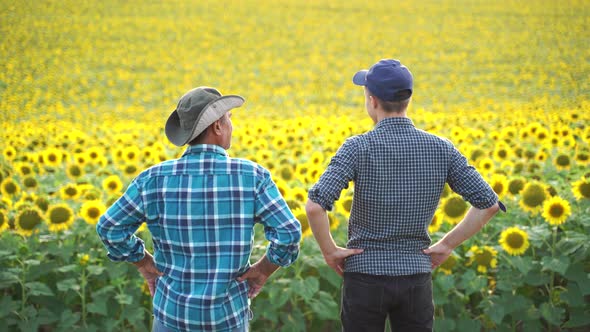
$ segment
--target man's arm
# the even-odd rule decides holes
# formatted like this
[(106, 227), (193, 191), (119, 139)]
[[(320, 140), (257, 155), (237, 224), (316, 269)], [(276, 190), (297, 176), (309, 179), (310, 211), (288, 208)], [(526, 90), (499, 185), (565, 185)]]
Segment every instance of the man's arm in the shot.
[(248, 271), (236, 279), (241, 282), (246, 281), (249, 287), (248, 297), (253, 298), (258, 295), (266, 281), (279, 267), (291, 265), (298, 257), (299, 253), (299, 243), (301, 239), (301, 224), (294, 216), (270, 176), (270, 173), (266, 170), (262, 170), (261, 177), (256, 189), (255, 216), (257, 221), (264, 225), (265, 236), (269, 242), (266, 253), (259, 261), (252, 265)]
[(352, 255), (361, 253), (363, 249), (348, 249), (337, 246), (332, 237), (328, 218), (327, 211), (332, 210), (334, 202), (338, 199), (343, 189), (348, 188), (349, 181), (354, 181), (356, 175), (357, 163), (360, 149), (356, 138), (352, 138), (345, 141), (331, 160), (327, 168), (321, 176), (319, 180), (308, 192), (308, 201), (306, 205), (306, 211), (309, 224), (316, 239), (319, 245), (326, 262), (335, 272), (342, 276), (344, 271), (344, 262), (346, 257)]
[(134, 234), (145, 218), (143, 212), (143, 207), (137, 183), (133, 181), (128, 188), (123, 196), (118, 199), (101, 217), (96, 226), (96, 230), (99, 237), (107, 250), (109, 258), (113, 261), (125, 261), (134, 264), (147, 283), (152, 297), (154, 294), (156, 277), (163, 275), (156, 267), (153, 257), (145, 248), (144, 241), (134, 235)]
[(441, 239), (433, 245), (422, 251), (426, 254), (431, 256), (432, 266), (433, 270), (444, 262), (455, 248), (481, 230), (486, 223), (497, 213), (500, 208), (498, 202), (489, 208), (485, 209), (479, 209), (471, 207), (461, 222), (458, 224)]
[(307, 201), (306, 208), (307, 217), (314, 236), (319, 245), (326, 262), (335, 272), (342, 276), (344, 271), (344, 260), (349, 256), (362, 253), (363, 249), (348, 249), (337, 246), (331, 234), (328, 216), (326, 210), (318, 204), (310, 200)]

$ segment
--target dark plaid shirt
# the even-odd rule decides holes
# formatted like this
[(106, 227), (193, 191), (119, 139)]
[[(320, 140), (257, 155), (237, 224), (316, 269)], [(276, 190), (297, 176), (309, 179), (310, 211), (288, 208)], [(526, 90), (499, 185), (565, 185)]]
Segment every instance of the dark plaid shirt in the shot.
[(354, 181), (354, 194), (348, 229), (348, 248), (364, 248), (363, 254), (351, 256), (347, 259), (345, 271), (381, 275), (407, 275), (432, 271), (430, 257), (421, 251), (432, 243), (427, 230), (438, 205), (445, 183), (473, 206), (480, 209), (490, 208), (498, 201), (498, 197), (477, 171), (449, 141), (416, 128), (409, 118), (386, 118), (378, 123), (372, 131), (347, 139), (337, 152), (318, 182), (309, 191), (309, 199), (327, 210), (332, 210), (334, 202), (338, 199), (342, 190), (347, 188), (350, 181)]

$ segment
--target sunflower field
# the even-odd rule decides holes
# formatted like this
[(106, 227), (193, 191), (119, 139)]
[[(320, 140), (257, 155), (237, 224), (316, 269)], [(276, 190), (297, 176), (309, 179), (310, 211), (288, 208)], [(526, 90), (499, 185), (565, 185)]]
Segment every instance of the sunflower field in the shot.
[[(590, 327), (590, 2), (581, 0), (515, 0), (337, 1), (254, 0), (234, 1), (0, 1), (0, 331), (148, 331), (151, 323), (151, 299), (142, 278), (131, 264), (110, 262), (94, 228), (99, 217), (124, 191), (128, 183), (146, 167), (181, 155), (183, 150), (167, 142), (163, 128), (179, 97), (194, 86), (214, 86), (224, 94), (242, 94), (247, 102), (233, 112), (234, 134), (229, 155), (253, 160), (267, 167), (304, 229), (300, 259), (290, 267), (278, 270), (252, 302), (251, 331), (339, 331), (340, 278), (326, 266), (310, 231), (303, 207), (310, 187), (315, 183), (342, 142), (348, 137), (369, 131), (374, 125), (365, 113), (363, 89), (352, 84), (352, 74), (384, 58), (399, 58), (414, 74), (414, 95), (408, 114), (417, 127), (451, 140), (488, 181), (509, 210), (496, 216), (482, 231), (456, 249), (451, 257), (433, 273), (436, 331), (588, 331)], [(429, 228), (434, 242), (463, 218), (470, 205), (447, 188)], [(344, 245), (353, 186), (343, 192), (329, 218), (337, 244)], [(263, 255), (266, 242), (259, 228), (252, 260)], [(143, 226), (137, 231), (151, 250), (150, 234)]]

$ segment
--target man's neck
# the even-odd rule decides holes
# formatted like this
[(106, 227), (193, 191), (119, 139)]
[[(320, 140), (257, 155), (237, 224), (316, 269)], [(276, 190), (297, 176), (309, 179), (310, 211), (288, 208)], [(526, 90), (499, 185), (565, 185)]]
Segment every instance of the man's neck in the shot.
[(377, 114), (377, 119), (376, 123), (377, 123), (386, 118), (407, 118), (407, 113), (405, 110), (402, 112), (389, 112), (379, 111)]

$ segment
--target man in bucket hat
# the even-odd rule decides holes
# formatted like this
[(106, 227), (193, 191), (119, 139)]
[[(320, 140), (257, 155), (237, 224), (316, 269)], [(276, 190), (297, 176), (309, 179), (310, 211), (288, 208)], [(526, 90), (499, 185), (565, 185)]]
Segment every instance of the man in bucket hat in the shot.
[[(154, 323), (152, 331), (247, 331), (251, 313), (249, 308), (250, 300), (258, 294), (269, 276), (280, 266), (288, 266), (298, 258), (301, 226), (288, 207), (266, 169), (252, 161), (230, 158), (225, 151), (230, 147), (232, 131), (231, 110), (243, 105), (244, 99), (236, 95), (222, 95), (214, 88), (198, 87), (184, 94), (166, 123), (165, 132), (169, 140), (177, 146), (189, 145), (181, 158), (163, 162), (144, 171), (132, 181), (123, 196), (116, 201), (99, 220), (97, 231), (107, 250), (110, 260), (132, 262), (147, 281), (153, 300)], [(253, 228), (255, 223), (264, 224), (265, 234), (270, 243), (264, 256), (252, 266), (249, 262), (254, 236)], [(145, 250), (143, 241), (133, 234), (144, 221), (153, 237), (154, 256)]]
[[(407, 110), (413, 91), (413, 77), (408, 68), (395, 59), (383, 59), (367, 70), (361, 70), (354, 75), (353, 82), (364, 87), (366, 112), (377, 126), (367, 133), (349, 138), (338, 150), (320, 179), (309, 191), (306, 209), (310, 226), (328, 265), (343, 277), (341, 318), (344, 331), (384, 331), (387, 318), (394, 331), (432, 331), (434, 308), (433, 304), (431, 271), (447, 259), (453, 249), (481, 229), (495, 214), (502, 205), (494, 191), (449, 141), (415, 128), (412, 122), (407, 116)], [(427, 231), (446, 183), (473, 206), (459, 224), (438, 242), (429, 248), (431, 241)], [(338, 247), (331, 236), (326, 211), (331, 209), (343, 189), (347, 188), (350, 181), (354, 181), (354, 195), (348, 226), (348, 239), (347, 248)]]

